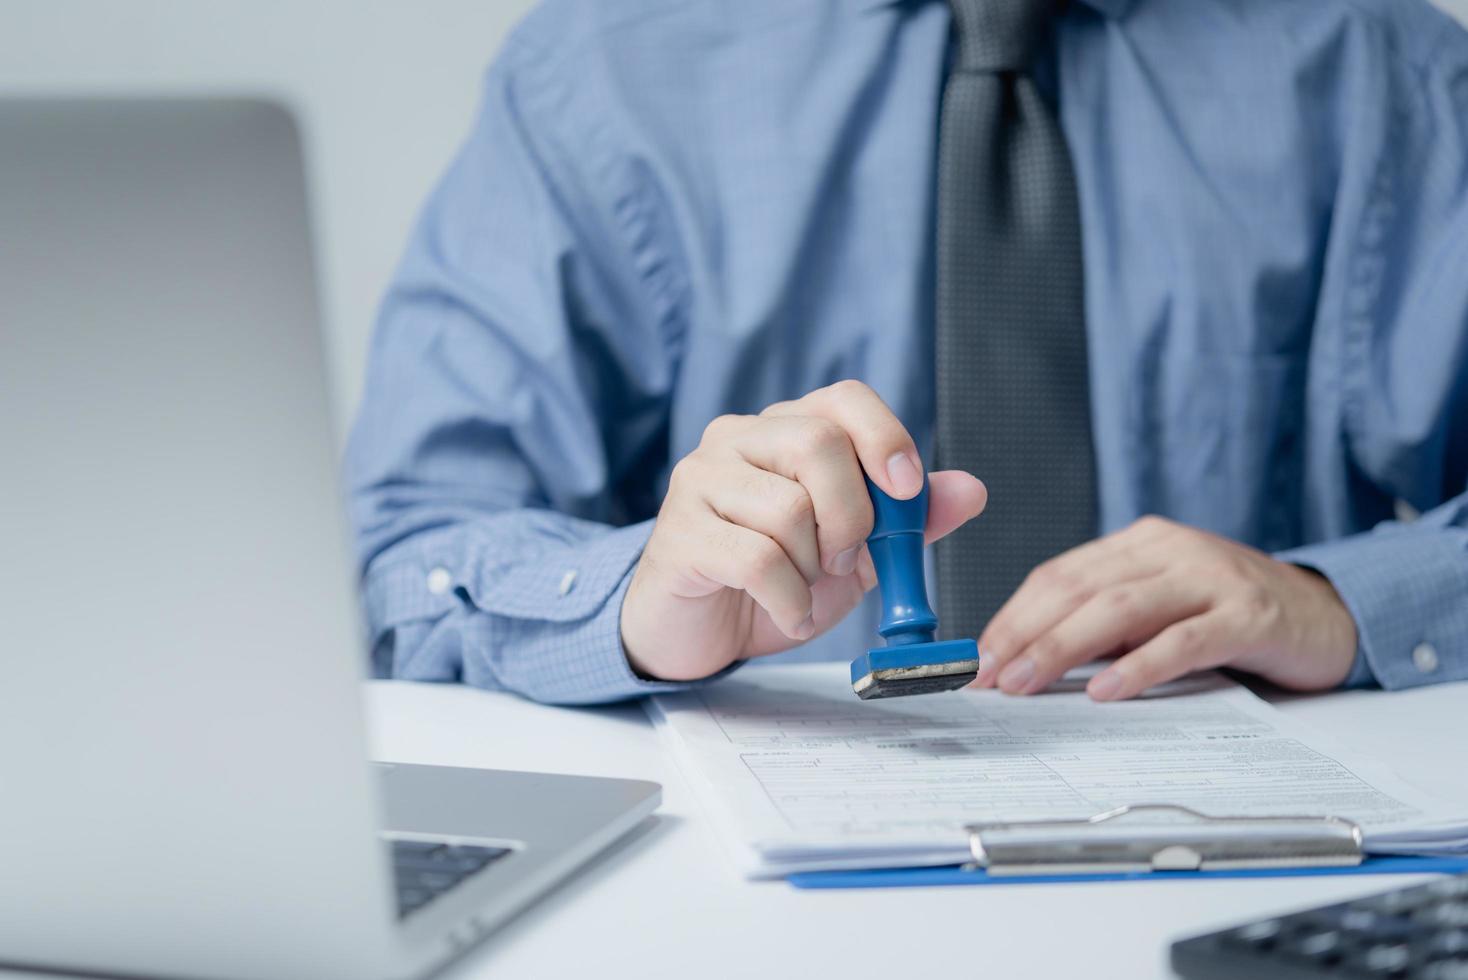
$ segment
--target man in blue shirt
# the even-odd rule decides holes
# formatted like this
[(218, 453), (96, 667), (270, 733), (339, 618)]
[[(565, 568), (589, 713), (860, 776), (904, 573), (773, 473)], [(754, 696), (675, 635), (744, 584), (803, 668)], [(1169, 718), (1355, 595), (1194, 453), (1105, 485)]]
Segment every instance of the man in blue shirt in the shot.
[[(987, 0), (546, 0), (514, 33), (490, 70), (477, 127), (428, 203), (382, 311), (349, 462), (375, 665), (383, 675), (468, 682), (563, 704), (608, 701), (698, 681), (753, 657), (847, 660), (872, 642), (863, 471), (891, 494), (911, 496), (942, 443), (1025, 431), (1022, 415), (978, 425), (952, 379), (954, 362), (992, 371), (947, 324), (976, 310), (979, 337), (1025, 297), (1084, 296), (1080, 391), (1095, 459), (1082, 468), (1097, 537), (1041, 563), (981, 631), (982, 683), (1031, 694), (1077, 663), (1121, 653), (1090, 685), (1095, 698), (1126, 697), (1188, 670), (1228, 664), (1303, 690), (1374, 683), (1393, 688), (1468, 676), (1468, 36), (1421, 0), (1084, 0), (1044, 19), (1032, 65), (1010, 65), (986, 43)], [(1053, 178), (1036, 214), (1076, 213), (1082, 263), (1071, 262), (1063, 233), (1021, 249), (1035, 224), (973, 230), (954, 214), (1006, 220), (995, 195), (1038, 170)], [(932, 474), (931, 538), (942, 537), (984, 509), (986, 466), (1015, 473), (1012, 457), (966, 465)], [(1062, 287), (955, 294), (952, 260), (1049, 256)], [(983, 158), (985, 193), (962, 197), (963, 140), (998, 132), (1044, 165)], [(961, 105), (996, 94), (997, 114), (941, 119), (945, 90), (966, 72), (990, 71)], [(1007, 527), (997, 482), (990, 513), (963, 528)], [(1034, 262), (1009, 278), (1031, 285), (1048, 267)], [(1043, 451), (1018, 472), (1046, 472)]]

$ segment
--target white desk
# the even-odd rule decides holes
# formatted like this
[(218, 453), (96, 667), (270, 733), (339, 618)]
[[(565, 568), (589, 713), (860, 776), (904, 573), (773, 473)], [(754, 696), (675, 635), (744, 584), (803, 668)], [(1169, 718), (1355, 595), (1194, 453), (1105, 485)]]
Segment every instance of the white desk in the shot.
[[(825, 977), (899, 979), (937, 976), (1143, 978), (1167, 976), (1167, 941), (1259, 914), (1366, 893), (1411, 880), (1405, 877), (1367, 876), (1342, 878), (802, 892), (780, 882), (747, 883), (731, 872), (694, 800), (638, 705), (595, 709), (555, 709), (465, 688), (375, 682), (367, 688), (378, 757), (386, 760), (478, 767), (517, 768), (652, 779), (664, 784), (666, 800), (657, 817), (527, 912), (445, 976), (452, 978), (642, 978)], [(1468, 742), (1468, 683), (1399, 693), (1359, 692), (1282, 701), (1281, 707), (1338, 736), (1394, 759), (1403, 776), (1468, 805), (1468, 780), (1460, 757)]]
[[(449, 975), (457, 980), (472, 977), (880, 978), (887, 980), (938, 976), (1140, 978), (1167, 976), (1167, 940), (1262, 913), (1379, 890), (1410, 879), (1377, 875), (1343, 878), (801, 892), (781, 882), (746, 883), (729, 868), (698, 805), (639, 707), (558, 710), (468, 689), (376, 684), (369, 689), (381, 759), (647, 778), (663, 783), (666, 798), (656, 821), (533, 908)], [(1427, 788), (1468, 801), (1461, 747), (1468, 747), (1468, 683), (1399, 693), (1359, 692), (1287, 701), (1281, 707), (1328, 731), (1397, 760), (1398, 771)]]

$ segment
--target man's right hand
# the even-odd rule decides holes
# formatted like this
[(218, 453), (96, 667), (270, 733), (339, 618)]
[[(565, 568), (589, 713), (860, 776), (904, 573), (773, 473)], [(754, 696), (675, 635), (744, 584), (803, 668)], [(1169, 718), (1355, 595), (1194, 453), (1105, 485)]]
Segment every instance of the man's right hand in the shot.
[[(621, 636), (630, 664), (643, 676), (667, 680), (693, 680), (714, 674), (737, 660), (780, 652), (818, 635), (842, 619), (877, 582), (865, 542), (874, 518), (862, 471), (893, 498), (910, 499), (923, 487), (921, 462), (911, 436), (875, 392), (857, 381), (843, 381), (796, 400), (772, 405), (758, 416), (722, 416), (708, 425), (698, 447), (674, 467), (667, 493), (621, 610)], [(986, 491), (979, 479), (957, 470), (931, 473), (927, 541), (937, 540), (979, 514), (986, 504)]]

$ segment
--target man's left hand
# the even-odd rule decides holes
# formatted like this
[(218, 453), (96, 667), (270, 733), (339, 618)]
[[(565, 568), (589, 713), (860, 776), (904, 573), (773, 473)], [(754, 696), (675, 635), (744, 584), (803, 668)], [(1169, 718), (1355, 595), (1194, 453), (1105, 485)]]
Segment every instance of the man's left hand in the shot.
[(1122, 700), (1189, 672), (1223, 666), (1252, 672), (1282, 686), (1300, 690), (1328, 689), (1341, 684), (1352, 666), (1357, 644), (1356, 624), (1333, 587), (1323, 576), (1227, 539), (1162, 518), (1146, 516), (1125, 529), (1066, 552), (1035, 569), (978, 638), (982, 669), (973, 685), (1019, 694), (1038, 693), (1076, 665), (1109, 655), (1120, 657), (1089, 681), (1087, 691), (1096, 700)]

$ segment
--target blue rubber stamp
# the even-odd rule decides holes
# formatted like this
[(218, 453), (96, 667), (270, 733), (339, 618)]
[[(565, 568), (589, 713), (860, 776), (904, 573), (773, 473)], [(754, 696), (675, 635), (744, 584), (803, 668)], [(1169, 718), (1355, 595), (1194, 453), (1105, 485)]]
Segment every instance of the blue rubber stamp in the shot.
[(975, 639), (935, 640), (937, 619), (928, 602), (923, 561), (923, 540), (928, 508), (928, 487), (925, 479), (923, 490), (911, 500), (895, 500), (867, 480), (874, 509), (874, 527), (867, 542), (877, 575), (883, 612), (878, 631), (888, 646), (871, 650), (851, 663), (850, 675), (855, 693), (863, 700), (941, 692), (961, 687), (975, 679), (979, 664)]

